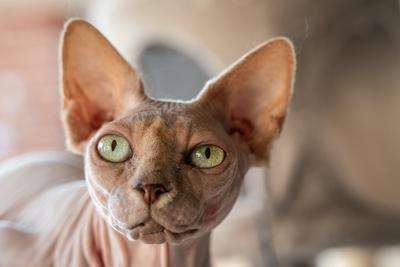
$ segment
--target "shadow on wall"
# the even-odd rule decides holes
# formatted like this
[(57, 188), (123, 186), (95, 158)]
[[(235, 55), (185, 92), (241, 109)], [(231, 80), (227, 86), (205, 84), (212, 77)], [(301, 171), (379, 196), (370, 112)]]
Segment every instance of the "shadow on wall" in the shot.
[(195, 60), (184, 54), (179, 51), (161, 44), (154, 44), (146, 47), (139, 57), (139, 68), (142, 74), (147, 92), (151, 96), (155, 98), (168, 99), (174, 99), (189, 100), (195, 97), (202, 88), (210, 76)]

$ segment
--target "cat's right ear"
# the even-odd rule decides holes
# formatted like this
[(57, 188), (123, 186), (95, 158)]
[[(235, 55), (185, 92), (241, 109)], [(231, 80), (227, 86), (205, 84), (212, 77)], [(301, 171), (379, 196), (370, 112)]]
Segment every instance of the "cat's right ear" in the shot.
[(125, 111), (146, 99), (141, 81), (137, 73), (124, 59), (100, 32), (88, 23), (82, 20), (72, 20), (66, 23), (61, 45), (61, 80), (62, 114), (68, 149), (76, 153), (83, 153), (87, 142), (94, 133), (100, 128), (103, 123), (113, 120)]

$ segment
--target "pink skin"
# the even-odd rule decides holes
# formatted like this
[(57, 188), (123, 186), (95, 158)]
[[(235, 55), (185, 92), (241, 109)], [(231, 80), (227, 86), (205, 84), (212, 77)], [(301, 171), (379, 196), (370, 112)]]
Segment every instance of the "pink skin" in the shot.
[(215, 204), (213, 204), (207, 207), (201, 221), (203, 222), (201, 223), (207, 224), (215, 222), (215, 221), (219, 214), (219, 210), (221, 206), (220, 202)]

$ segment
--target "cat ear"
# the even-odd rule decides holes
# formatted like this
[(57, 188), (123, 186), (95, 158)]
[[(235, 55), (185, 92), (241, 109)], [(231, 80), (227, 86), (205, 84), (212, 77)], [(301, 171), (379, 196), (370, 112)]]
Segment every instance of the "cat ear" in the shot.
[(215, 117), (220, 120), (230, 135), (238, 133), (243, 141), (247, 144), (252, 154), (256, 160), (268, 161), (270, 146), (275, 138), (279, 135), (286, 115), (293, 87), (295, 66), (295, 55), (292, 43), (287, 38), (277, 38), (263, 44), (247, 54), (235, 63), (218, 77), (207, 84), (205, 90), (198, 96), (198, 101), (209, 107)]
[(141, 81), (138, 75), (101, 33), (88, 23), (82, 20), (72, 20), (66, 24), (62, 39), (61, 54), (62, 67), (61, 76), (62, 113), (68, 148), (73, 152), (82, 153), (88, 140), (93, 134), (104, 123), (114, 119), (123, 112), (146, 99)]

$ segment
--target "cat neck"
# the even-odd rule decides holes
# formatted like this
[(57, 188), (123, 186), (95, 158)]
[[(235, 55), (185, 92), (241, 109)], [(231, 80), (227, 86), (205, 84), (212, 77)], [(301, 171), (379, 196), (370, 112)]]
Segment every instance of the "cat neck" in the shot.
[(178, 245), (172, 244), (167, 244), (168, 250), (168, 258), (169, 266), (190, 267), (198, 267), (202, 266), (206, 267), (210, 266), (210, 254), (209, 250), (210, 246), (210, 233), (207, 234), (195, 239), (188, 240), (183, 243)]
[[(139, 266), (158, 267), (206, 267), (210, 266), (210, 255), (209, 251), (210, 245), (210, 232), (198, 238), (187, 240), (180, 244), (162, 243), (164, 244), (145, 244), (140, 241), (133, 241), (129, 240), (124, 236), (115, 230), (97, 213), (93, 207), (92, 219), (92, 242), (93, 246), (89, 246), (92, 250), (87, 254), (99, 258), (94, 262), (101, 262), (103, 266), (126, 266), (135, 267)], [(93, 259), (89, 261), (93, 262)]]

